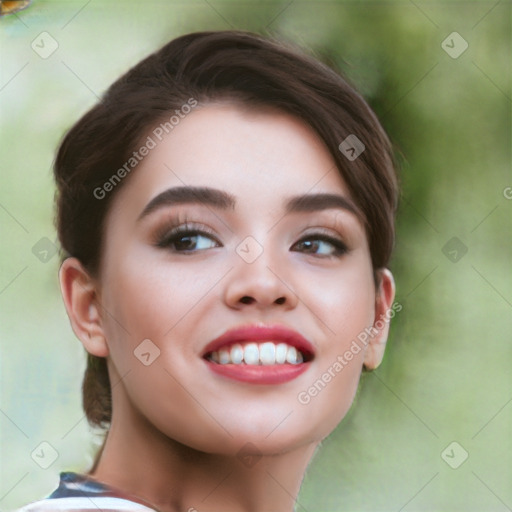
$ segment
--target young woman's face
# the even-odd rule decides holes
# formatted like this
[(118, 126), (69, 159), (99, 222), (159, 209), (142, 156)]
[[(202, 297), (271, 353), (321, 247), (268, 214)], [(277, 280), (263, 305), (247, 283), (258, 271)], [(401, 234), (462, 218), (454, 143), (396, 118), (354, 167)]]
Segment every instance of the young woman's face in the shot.
[[(352, 207), (353, 201), (330, 155), (316, 135), (300, 121), (285, 114), (273, 112), (257, 113), (226, 104), (197, 108), (160, 140), (150, 133), (156, 145), (138, 165), (115, 199), (107, 219), (100, 282), (100, 297), (103, 314), (102, 324), (109, 349), (109, 363), (114, 386), (114, 410), (127, 411), (127, 407), (150, 428), (199, 451), (235, 455), (248, 441), (263, 453), (278, 453), (320, 440), (331, 432), (351, 406), (364, 361), (365, 349), (356, 350), (353, 341), (374, 323), (376, 294), (368, 245), (363, 225)], [(294, 348), (300, 352), (305, 361), (294, 360)], [(218, 338), (236, 328), (232, 336)], [(349, 350), (353, 354), (349, 361), (344, 355)]]

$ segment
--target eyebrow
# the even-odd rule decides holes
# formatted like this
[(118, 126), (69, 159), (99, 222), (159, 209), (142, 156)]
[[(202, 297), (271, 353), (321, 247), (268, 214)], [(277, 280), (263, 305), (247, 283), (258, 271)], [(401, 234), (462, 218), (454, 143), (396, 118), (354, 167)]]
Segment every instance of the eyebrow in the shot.
[[(137, 219), (139, 221), (158, 209), (180, 204), (201, 204), (218, 209), (225, 210), (229, 208), (234, 208), (236, 204), (236, 200), (234, 196), (224, 191), (207, 187), (180, 186), (167, 189), (159, 194), (149, 201)], [(285, 214), (293, 213), (310, 212), (333, 208), (345, 210), (359, 217), (360, 213), (353, 201), (346, 197), (341, 195), (328, 193), (319, 193), (309, 194), (294, 196), (288, 199), (285, 206)]]

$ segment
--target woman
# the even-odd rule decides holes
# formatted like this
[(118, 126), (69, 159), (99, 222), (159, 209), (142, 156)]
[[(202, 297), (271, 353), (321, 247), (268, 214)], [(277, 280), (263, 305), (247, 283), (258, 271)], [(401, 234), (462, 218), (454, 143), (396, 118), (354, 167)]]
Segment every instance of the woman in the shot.
[(89, 355), (83, 386), (83, 405), (90, 425), (106, 427), (106, 439), (90, 471), (62, 474), (59, 488), (47, 498), (22, 510), (74, 510), (245, 511), (293, 511), (307, 465), (320, 443), (338, 425), (352, 403), (363, 367), (371, 370), (381, 362), (394, 308), (394, 281), (387, 267), (393, 244), (397, 183), (389, 141), (367, 103), (338, 75), (314, 59), (253, 34), (232, 31), (196, 33), (177, 38), (133, 68), (110, 87), (103, 99), (68, 132), (59, 149), (54, 169), (57, 183), (57, 225), (64, 256), (59, 275), (65, 304), (73, 329)]

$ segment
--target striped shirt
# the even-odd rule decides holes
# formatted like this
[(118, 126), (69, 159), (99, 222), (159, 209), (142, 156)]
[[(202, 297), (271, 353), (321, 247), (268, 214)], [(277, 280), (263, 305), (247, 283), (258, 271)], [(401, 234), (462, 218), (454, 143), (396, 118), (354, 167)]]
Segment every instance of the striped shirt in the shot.
[(58, 488), (45, 499), (30, 504), (18, 510), (17, 512), (70, 511), (79, 512), (92, 510), (124, 512), (124, 511), (155, 512), (156, 510), (152, 505), (139, 498), (108, 486), (85, 475), (72, 472), (61, 472)]

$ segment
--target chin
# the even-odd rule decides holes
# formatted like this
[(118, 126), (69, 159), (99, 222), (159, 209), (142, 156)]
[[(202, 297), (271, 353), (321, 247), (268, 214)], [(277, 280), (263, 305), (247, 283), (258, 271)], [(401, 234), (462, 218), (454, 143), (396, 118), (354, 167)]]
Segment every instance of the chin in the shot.
[(160, 430), (166, 437), (176, 443), (193, 450), (207, 454), (239, 458), (245, 455), (269, 456), (287, 453), (313, 444), (317, 444), (331, 432), (325, 429), (325, 425), (306, 425), (303, 418), (293, 418), (293, 413), (279, 425), (274, 421), (266, 421), (263, 414), (258, 421), (243, 420), (239, 418), (233, 418), (233, 422), (226, 422), (229, 426), (227, 432), (216, 424), (202, 425), (198, 432), (195, 428), (200, 422), (180, 431), (175, 430), (171, 431)]
[[(237, 425), (232, 425), (230, 429), (231, 437), (227, 434), (223, 437), (222, 442), (213, 444), (213, 452), (217, 451), (221, 445), (224, 454), (240, 456), (241, 453), (253, 451), (258, 454), (271, 456), (290, 452), (313, 444), (315, 445), (330, 434), (337, 424), (332, 418), (322, 422), (313, 424), (303, 415), (298, 415), (295, 410), (288, 416), (284, 415), (276, 422), (271, 415), (260, 414), (257, 421), (239, 421)], [(272, 421), (267, 420), (270, 415)]]

